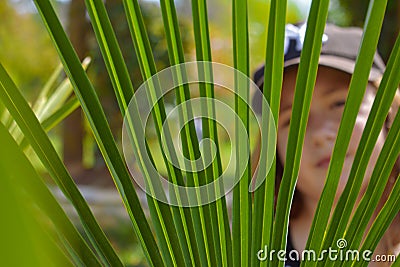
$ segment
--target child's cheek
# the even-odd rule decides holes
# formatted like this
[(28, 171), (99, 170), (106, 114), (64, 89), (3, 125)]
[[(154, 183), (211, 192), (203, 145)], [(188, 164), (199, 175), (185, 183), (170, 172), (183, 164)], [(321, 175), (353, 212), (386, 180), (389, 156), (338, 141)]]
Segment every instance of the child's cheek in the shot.
[(373, 96), (367, 92), (360, 107), (359, 112), (357, 116), (353, 132), (352, 140), (354, 136), (357, 141), (357, 146), (361, 137), (366, 125), (370, 111), (371, 111), (373, 103)]
[(367, 120), (367, 114), (359, 114), (357, 117), (355, 124), (350, 142), (349, 149), (350, 152), (355, 153), (363, 132), (364, 131)]

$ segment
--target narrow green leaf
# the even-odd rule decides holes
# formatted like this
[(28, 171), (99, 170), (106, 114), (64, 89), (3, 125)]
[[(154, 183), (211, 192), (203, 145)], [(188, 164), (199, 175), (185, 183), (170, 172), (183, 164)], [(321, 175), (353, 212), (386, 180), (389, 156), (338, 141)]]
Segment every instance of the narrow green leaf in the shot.
[(40, 92), (32, 108), (35, 112), (39, 110), (45, 105), (47, 98), (47, 97), (52, 91), (54, 85), (61, 74), (63, 69), (62, 64), (59, 64), (55, 70), (53, 72), (49, 79), (46, 83), (43, 88)]
[(396, 261), (393, 263), (392, 267), (399, 267), (400, 265), (400, 257), (398, 256), (397, 256)]
[(3, 103), (0, 102), (0, 109), (2, 110), (0, 114), (0, 120), (5, 126), (5, 127), (9, 129), (12, 125), (14, 122), (8, 111), (3, 104)]
[(70, 97), (73, 92), (73, 89), (68, 79), (65, 79), (55, 91), (47, 100), (46, 98), (46, 104), (40, 109), (35, 112), (36, 116), (38, 117), (39, 121), (42, 121), (46, 119), (50, 116), (58, 109), (63, 106), (66, 100)]
[(123, 116), (127, 107), (127, 104), (133, 95), (133, 88), (126, 65), (124, 62), (123, 56), (119, 46), (104, 5), (103, 1), (89, 0), (85, 0), (86, 5), (97, 40), (99, 45), (114, 89), (118, 104)]
[[(284, 50), (283, 52), (285, 33), (285, 22), (287, 1), (273, 0), (271, 3), (269, 14), (267, 43), (265, 64), (264, 71), (263, 93), (271, 109), (275, 122), (278, 121), (281, 91), (283, 78), (283, 66)], [(265, 246), (271, 247), (271, 236), (273, 231), (274, 205), (275, 187), (276, 159), (268, 173), (266, 168), (267, 164), (267, 150), (264, 146), (268, 136), (262, 136), (259, 164), (257, 180), (267, 177), (265, 181), (254, 194), (254, 203), (252, 229), (252, 237), (251, 266), (259, 266), (260, 262), (257, 256), (257, 252)], [(270, 129), (268, 129), (269, 123), (267, 123), (267, 114), (262, 114), (262, 127), (266, 128), (265, 132), (270, 134)], [(261, 265), (264, 266), (269, 262), (262, 262)]]
[(49, 1), (35, 1), (44, 22), (57, 49), (66, 71), (74, 87), (74, 90), (88, 119), (97, 142), (116, 185), (118, 189), (129, 214), (136, 233), (144, 250), (144, 252), (150, 264), (154, 266), (162, 266), (163, 262), (157, 246), (145, 216), (134, 188), (129, 174), (121, 155), (118, 150), (107, 122), (98, 98), (91, 83), (79, 62), (78, 58)]
[[(386, 230), (395, 217), (399, 213), (400, 209), (400, 176), (396, 177), (396, 182), (392, 191), (386, 203), (372, 225), (370, 230), (360, 250), (361, 251), (369, 250), (373, 251), (375, 249)], [(354, 263), (354, 266), (368, 266), (369, 262), (363, 261), (358, 261)], [(397, 263), (394, 264), (394, 266), (399, 265), (397, 259)]]
[[(322, 38), (327, 17), (329, 1), (312, 1), (310, 13), (308, 20), (304, 44), (299, 64), (292, 111), (292, 115), (289, 132), (284, 171), (282, 180), (279, 191), (277, 200), (276, 215), (274, 223), (272, 240), (272, 249), (279, 250), (285, 250), (287, 235), (290, 208), (299, 169), (308, 115), (310, 109), (310, 105), (317, 73), (319, 55), (322, 47)], [(284, 262), (280, 261), (275, 257), (270, 266), (283, 266)]]
[[(78, 99), (74, 96), (72, 98), (65, 103), (62, 107), (49, 117), (42, 122), (41, 125), (45, 132), (49, 132), (52, 129), (62, 121), (69, 115), (78, 108), (80, 104)], [(24, 136), (20, 143), (20, 147), (23, 151), (29, 144), (29, 142)]]
[[(238, 184), (234, 187), (233, 194), (233, 219), (232, 224), (233, 244), (233, 266), (248, 266), (250, 263), (251, 237), (251, 194), (249, 191), (249, 187), (251, 175), (250, 160), (249, 156), (245, 150), (246, 144), (243, 144), (243, 141), (248, 142), (249, 140), (239, 132), (239, 125), (243, 124), (247, 132), (249, 131), (249, 108), (247, 103), (249, 103), (249, 84), (241, 79), (239, 82), (235, 76), (235, 111), (238, 116), (235, 122), (236, 142), (238, 152), (236, 156), (236, 170), (239, 170), (238, 166), (246, 162), (246, 168), (243, 175), (236, 173), (235, 176), (241, 176)], [(232, 10), (233, 14), (233, 49), (234, 67), (249, 77), (249, 48), (248, 25), (248, 10), (247, 1), (232, 0), (233, 6)], [(244, 97), (243, 100), (239, 95)]]
[(43, 129), (47, 132), (51, 130), (51, 129), (62, 121), (80, 106), (79, 100), (74, 96), (66, 102), (60, 109), (55, 112), (49, 117), (47, 119), (43, 120), (42, 125)]
[(1, 64), (0, 65), (0, 98), (6, 106), (26, 138), (28, 139), (32, 147), (57, 184), (76, 209), (80, 217), (90, 239), (93, 245), (104, 261), (109, 261), (109, 263), (118, 264), (119, 260), (103, 232), (95, 219), (88, 206), (65, 167), (33, 112)]
[(2, 142), (2, 148), (8, 153), (0, 153), (0, 161), (6, 166), (13, 166), (13, 163), (18, 162), (18, 174), (14, 174), (13, 183), (18, 185), (28, 191), (26, 203), (31, 203), (38, 206), (43, 213), (54, 223), (55, 229), (63, 235), (68, 243), (75, 249), (84, 263), (89, 266), (100, 266), (100, 264), (93, 253), (75, 227), (71, 222), (55, 198), (49, 190), (39, 175), (38, 175), (29, 161), (19, 148), (8, 132), (1, 123), (0, 126), (0, 134)]
[[(42, 102), (36, 111), (32, 108), (34, 110), (35, 114), (38, 118), (39, 121), (42, 121), (48, 117), (57, 109), (61, 107), (71, 94), (73, 90), (70, 84), (68, 79), (65, 79), (62, 83), (51, 96), (46, 96), (45, 99), (38, 99), (38, 102)], [(10, 132), (19, 143), (23, 136), (16, 123), (14, 122), (10, 127)]]
[[(8, 217), (6, 209), (1, 212), (8, 218), (3, 221), (2, 228), (6, 226), (8, 221), (19, 219), (14, 226), (18, 233), (14, 233), (13, 240), (19, 240), (19, 236), (25, 233), (23, 242), (18, 244), (18, 251), (19, 255), (24, 254), (24, 259), (14, 259), (13, 263), (8, 262), (10, 255), (14, 255), (15, 249), (13, 243), (16, 241), (8, 240), (8, 236), (2, 235), (3, 241), (9, 246), (6, 250), (2, 249), (2, 260), (3, 264), (14, 265), (16, 260), (20, 264), (32, 266), (40, 266), (52, 264), (51, 266), (73, 266), (68, 258), (60, 252), (56, 244), (47, 236), (46, 232), (49, 228), (48, 221), (44, 222), (42, 218), (38, 217), (38, 208), (42, 211), (49, 217), (56, 227), (77, 250), (83, 259), (85, 264), (89, 266), (101, 266), (95, 256), (77, 230), (70, 221), (64, 212), (34, 169), (29, 161), (19, 148), (15, 141), (4, 126), (0, 122), (0, 132), (1, 148), (8, 153), (0, 153), (0, 167), (2, 179), (2, 189), (1, 196), (7, 198), (7, 206), (12, 208), (12, 216)], [(15, 162), (18, 162), (18, 168), (15, 168)], [(7, 231), (13, 232), (13, 229), (7, 228)], [(7, 250), (12, 254), (5, 255)], [(29, 251), (25, 251), (24, 248), (29, 248)], [(24, 232), (28, 229), (28, 233)]]
[[(65, 78), (58, 87), (54, 89), (54, 92), (47, 89), (48, 84), (46, 84), (44, 89), (41, 92), (40, 96), (37, 101), (40, 103), (34, 105), (32, 108), (39, 120), (42, 122), (53, 114), (57, 110), (64, 105), (65, 101), (69, 98), (73, 91), (72, 86), (68, 78)], [(82, 63), (83, 69), (84, 67), (85, 71), (90, 63), (90, 58), (85, 58)], [(55, 73), (58, 73), (58, 69), (57, 69)], [(53, 79), (53, 77), (50, 78)]]
[[(125, 112), (128, 107), (128, 103), (133, 94), (133, 87), (117, 41), (115, 34), (113, 30), (104, 5), (102, 1), (95, 1), (91, 0), (86, 2), (95, 32), (109, 73), (120, 108), (122, 114), (125, 115)], [(172, 220), (171, 210), (168, 206), (151, 197), (148, 197), (149, 206), (156, 229), (156, 233), (159, 233), (158, 238), (160, 242), (161, 251), (165, 260), (167, 265), (173, 264), (171, 257), (177, 258), (175, 264), (183, 264), (183, 256), (179, 244), (183, 242), (177, 242), (178, 238), (175, 227), (168, 222)], [(161, 214), (156, 213), (157, 209)]]
[[(139, 64), (144, 81), (150, 78), (157, 72), (147, 33), (144, 24), (139, 5), (137, 1), (124, 1), (125, 8), (131, 33), (137, 56), (139, 60)], [(179, 235), (179, 240), (183, 249), (187, 249), (184, 254), (186, 262), (192, 262), (195, 266), (200, 265), (200, 257), (197, 245), (192, 218), (191, 209), (179, 207), (171, 207), (173, 215), (175, 226)], [(160, 99), (154, 107), (153, 117), (156, 124), (156, 130), (159, 143), (162, 146), (161, 138), (161, 134), (166, 117), (163, 99)], [(184, 185), (181, 171), (177, 168), (173, 166), (163, 153), (164, 164), (167, 166), (168, 176), (174, 184)], [(157, 95), (161, 95), (158, 79), (153, 91), (149, 89), (148, 98), (155, 102)], [(169, 147), (164, 153), (169, 153), (168, 157), (174, 161), (177, 158), (175, 149)], [(169, 131), (164, 131), (167, 144), (172, 144), (172, 138)], [(176, 194), (174, 197), (179, 200), (180, 196)]]
[[(56, 111), (64, 106), (67, 99), (72, 95), (73, 89), (68, 78), (65, 78), (60, 85), (56, 88), (52, 90), (52, 86), (55, 81), (56, 75), (59, 75), (61, 71), (57, 69), (56, 70), (39, 95), (38, 99), (36, 101), (33, 105), (32, 109), (40, 122), (42, 122), (54, 114)], [(14, 121), (14, 125), (10, 126), (10, 131), (18, 143), (22, 141), (23, 136), (20, 130), (15, 126), (17, 126)], [(87, 68), (90, 61), (87, 57), (82, 64), (85, 69)]]
[(2, 102), (0, 102), (0, 121), (4, 123), (2, 124), (5, 124), (5, 119), (4, 117), (6, 116), (4, 116), (7, 110), (6, 109), (6, 108)]
[[(344, 237), (348, 243), (349, 249), (358, 249), (359, 245), (364, 237), (363, 235), (373, 211), (375, 211), (376, 206), (384, 190), (394, 165), (400, 153), (400, 111), (398, 111), (396, 117), (388, 135), (381, 153), (380, 154), (372, 175), (371, 180), (366, 193), (361, 202), (359, 207), (366, 206), (363, 210), (359, 208), (356, 212), (353, 218), (354, 222), (361, 221), (358, 225), (354, 225), (352, 221), (349, 227), (349, 230)], [(389, 225), (390, 223), (386, 224), (386, 228), (383, 228), (379, 231), (384, 231), (379, 234), (371, 229), (368, 235), (371, 240), (376, 240), (373, 242), (378, 242)], [(400, 200), (399, 194), (396, 195), (394, 188), (392, 192)], [(356, 227), (357, 231), (352, 230), (350, 227)], [(368, 204), (368, 207), (364, 202), (373, 202)], [(366, 239), (363, 245), (368, 244)], [(377, 243), (370, 248), (374, 249)], [(379, 235), (373, 237), (373, 233)], [(394, 215), (398, 214), (398, 209), (397, 211)], [(367, 214), (360, 213), (363, 211)], [(388, 199), (386, 203), (390, 203)], [(384, 213), (383, 209), (380, 213)], [(379, 227), (384, 227), (383, 225)]]
[[(337, 217), (341, 218), (340, 223), (328, 232), (325, 242), (328, 243), (337, 240), (345, 234), (345, 228), (351, 215), (364, 175), (366, 169), (368, 165), (369, 159), (378, 137), (385, 122), (386, 117), (400, 82), (400, 72), (396, 71), (400, 68), (400, 38), (398, 38), (394, 49), (378, 91), (358, 148), (349, 177), (349, 181), (341, 197), (333, 215), (333, 222)], [(346, 239), (351, 250), (353, 238), (357, 240), (355, 244), (356, 248), (363, 237), (363, 233), (379, 201), (379, 197), (382, 193), (386, 185), (387, 179), (383, 179), (378, 183), (373, 175), (366, 193), (370, 197), (364, 197), (359, 206), (346, 233)], [(386, 158), (381, 164), (393, 162), (397, 159), (398, 154), (394, 154), (394, 159), (390, 158)], [(390, 172), (387, 176), (382, 176), (388, 178), (390, 174), (391, 167), (385, 167), (385, 171)], [(347, 196), (347, 203), (343, 204), (345, 198)], [(375, 191), (374, 197), (370, 196)], [(382, 165), (375, 164), (377, 167)], [(390, 146), (394, 146), (393, 142), (391, 144)], [(351, 185), (352, 179), (355, 179)], [(334, 263), (336, 266), (340, 263)], [(330, 238), (334, 235), (333, 239)]]
[[(189, 87), (187, 84), (176, 88), (176, 99), (177, 105), (185, 103), (179, 111), (179, 117), (181, 122), (189, 122), (184, 125), (180, 134), (181, 135), (183, 155), (190, 160), (191, 166), (186, 166), (191, 169), (197, 169), (194, 161), (201, 157), (197, 136), (195, 131), (194, 122), (187, 119), (193, 117), (191, 107), (186, 101), (190, 99)], [(213, 240), (209, 235), (212, 231), (210, 223), (211, 220), (208, 205), (196, 207), (191, 209), (194, 224), (201, 227), (194, 227), (196, 240), (199, 251), (201, 263), (203, 265), (216, 266), (215, 247)], [(173, 0), (161, 0), (160, 3), (167, 40), (169, 57), (171, 65), (184, 63), (184, 53), (179, 28), (175, 5)], [(188, 185), (197, 187), (205, 181), (205, 174), (203, 170), (198, 172), (186, 172)], [(187, 75), (184, 69), (174, 77), (178, 81), (182, 81)]]
[[(65, 241), (64, 243), (53, 237), (55, 233), (51, 233), (48, 228), (43, 227), (43, 221), (42, 223), (39, 218), (38, 220), (33, 220), (29, 222), (30, 229), (40, 229), (36, 233), (40, 238), (42, 243), (44, 242), (52, 245), (47, 247), (43, 246), (37, 247), (33, 249), (32, 248), (34, 245), (31, 246), (31, 251), (32, 249), (36, 256), (40, 258), (44, 258), (49, 255), (60, 260), (53, 262), (43, 263), (38, 266), (52, 266), (52, 264), (58, 266), (76, 266), (75, 261), (70, 253), (66, 251), (66, 247), (71, 245)], [(27, 209), (25, 215), (32, 218), (37, 215)], [(85, 261), (90, 265), (97, 266), (102, 266), (98, 263), (89, 261)], [(80, 266), (85, 266), (85, 263), (82, 262), (82, 260), (79, 260)], [(30, 262), (29, 262), (29, 266), (36, 266)], [(71, 249), (71, 252), (77, 255), (75, 251)], [(31, 202), (34, 203), (34, 201)]]
[[(317, 256), (322, 249), (324, 234), (330, 215), (330, 210), (326, 207), (332, 207), (345, 157), (361, 102), (368, 82), (369, 73), (373, 63), (373, 59), (378, 41), (387, 1), (371, 1), (363, 35), (362, 42), (356, 62), (354, 73), (351, 80), (347, 99), (331, 159), (325, 184), (317, 209), (310, 232), (306, 248), (316, 250)], [(333, 219), (331, 228), (335, 229), (336, 222)], [(313, 262), (304, 266), (316, 266), (316, 262)]]
[[(228, 266), (232, 265), (232, 251), (231, 236), (225, 196), (215, 202), (210, 204), (209, 207), (211, 218), (211, 222), (212, 232), (209, 232), (209, 239), (213, 238), (215, 246), (217, 265)], [(211, 50), (207, 11), (207, 4), (205, 0), (192, 0), (192, 8), (193, 20), (196, 48), (196, 55), (197, 61), (205, 61), (212, 62)], [(216, 158), (206, 170), (206, 179), (207, 183), (211, 182), (222, 174), (222, 165), (218, 139), (216, 122), (207, 118), (215, 118), (215, 107), (214, 103), (210, 104), (208, 102), (200, 108), (204, 110), (201, 114), (206, 114), (206, 118), (202, 118), (202, 128), (203, 138), (208, 138), (213, 141), (217, 149)], [(211, 83), (199, 83), (200, 97), (210, 98), (214, 98), (214, 85)], [(199, 77), (200, 80), (212, 80), (212, 67), (199, 70), (199, 76), (204, 75), (204, 77)], [(206, 145), (203, 156), (206, 158), (211, 158), (211, 148)], [(220, 188), (215, 188), (216, 193)]]

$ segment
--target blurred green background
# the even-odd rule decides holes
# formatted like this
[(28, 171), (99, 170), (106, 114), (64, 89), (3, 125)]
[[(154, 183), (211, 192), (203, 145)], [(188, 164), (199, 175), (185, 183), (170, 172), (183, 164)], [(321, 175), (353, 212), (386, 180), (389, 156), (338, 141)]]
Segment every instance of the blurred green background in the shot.
[[(50, 136), (71, 173), (81, 189), (105, 230), (127, 265), (136, 266), (145, 265), (141, 247), (137, 244), (126, 213), (123, 209), (118, 195), (114, 188), (113, 183), (80, 110), (78, 109), (61, 124), (50, 132)], [(27, 99), (32, 102), (41, 90), (53, 71), (60, 63), (56, 52), (32, 1), (28, 0), (1, 0), (0, 5), (0, 60)], [(116, 139), (120, 140), (122, 121), (113, 90), (82, 0), (54, 0), (53, 2), (79, 56), (82, 60), (88, 56), (92, 58), (88, 73), (95, 86)], [(208, 10), (213, 61), (232, 66), (231, 2), (227, 0), (208, 1)], [(106, 0), (105, 2), (135, 88), (143, 83), (138, 65), (121, 1), (117, 0)], [(251, 71), (264, 61), (266, 35), (269, 1), (263, 0), (249, 0), (249, 20)], [(141, 0), (141, 5), (158, 70), (168, 67), (169, 63), (159, 3), (152, 0)], [(361, 0), (332, 0), (328, 21), (344, 26), (354, 25), (362, 27), (369, 1)], [(400, 0), (390, 0), (378, 49), (386, 61), (400, 27)], [(182, 38), (187, 61), (195, 61), (194, 33), (191, 18), (191, 6), (189, 1), (176, 0)], [(289, 0), (287, 23), (295, 23), (306, 20), (310, 4), (309, 0)], [(55, 194), (78, 226), (79, 222), (73, 210), (60, 192), (54, 189)], [(149, 145), (154, 148), (154, 153), (158, 153), (155, 135), (150, 134)], [(229, 155), (230, 145), (227, 139), (221, 146), (223, 155)], [(154, 159), (163, 159), (155, 154)], [(41, 171), (41, 166), (37, 163), (37, 169)], [(60, 81), (66, 76), (59, 76)]]

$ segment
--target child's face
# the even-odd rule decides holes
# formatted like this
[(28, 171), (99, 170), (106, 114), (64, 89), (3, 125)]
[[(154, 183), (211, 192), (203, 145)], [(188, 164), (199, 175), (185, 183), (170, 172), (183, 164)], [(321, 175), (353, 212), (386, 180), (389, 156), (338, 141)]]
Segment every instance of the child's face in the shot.
[[(314, 200), (318, 200), (323, 188), (331, 155), (333, 150), (347, 94), (351, 76), (349, 74), (327, 67), (319, 67), (318, 73), (311, 106), (305, 137), (297, 187), (306, 197)], [(375, 97), (375, 88), (369, 83), (356, 120), (356, 121), (344, 164), (336, 197), (337, 198), (343, 190), (347, 181), (355, 154), (359, 142)], [(285, 156), (289, 127), (289, 122), (294, 92), (297, 68), (292, 68), (285, 71), (282, 93), (280, 114), (278, 126), (278, 151), (281, 162), (285, 163)], [(371, 175), (377, 158), (384, 142), (384, 133), (381, 131), (366, 172), (364, 181), (362, 187), (365, 188)]]

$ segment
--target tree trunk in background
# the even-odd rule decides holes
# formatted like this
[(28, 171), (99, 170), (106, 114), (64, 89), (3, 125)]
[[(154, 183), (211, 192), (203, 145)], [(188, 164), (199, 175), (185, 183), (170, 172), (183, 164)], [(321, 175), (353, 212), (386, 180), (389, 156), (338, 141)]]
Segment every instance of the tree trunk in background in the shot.
[[(64, 161), (73, 175), (83, 171), (82, 157), (83, 147), (83, 126), (81, 109), (79, 108), (74, 112), (64, 121), (63, 140)], [(71, 0), (68, 15), (68, 30), (70, 39), (81, 61), (85, 56), (88, 50), (86, 39), (89, 25), (85, 17), (85, 6), (83, 0)]]

